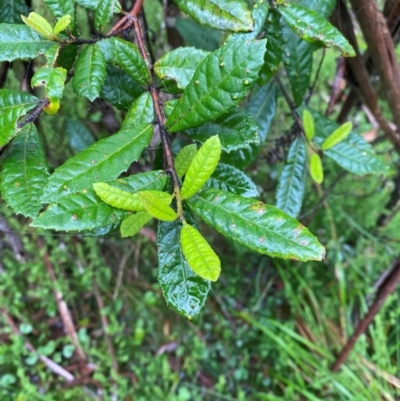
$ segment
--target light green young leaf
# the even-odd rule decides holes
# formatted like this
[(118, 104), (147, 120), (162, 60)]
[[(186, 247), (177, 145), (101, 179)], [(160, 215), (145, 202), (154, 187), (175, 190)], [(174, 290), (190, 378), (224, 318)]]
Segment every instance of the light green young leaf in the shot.
[(191, 163), (197, 152), (197, 147), (195, 144), (191, 144), (182, 148), (179, 152), (175, 158), (175, 167), (178, 177), (181, 178), (185, 175)]
[(74, 27), (75, 21), (75, 4), (74, 0), (42, 0), (50, 10), (55, 17), (59, 20), (60, 19), (66, 15), (70, 15), (71, 17), (72, 27)]
[(344, 140), (350, 133), (352, 129), (352, 122), (346, 122), (337, 128), (329, 137), (325, 139), (321, 146), (322, 151), (323, 150), (327, 150), (333, 147)]
[(99, 182), (101, 183), (94, 183), (93, 188), (99, 198), (104, 202), (118, 209), (130, 211), (144, 211), (145, 209), (137, 193), (133, 194), (129, 192), (120, 189), (106, 183)]
[(146, 212), (138, 212), (128, 217), (121, 222), (120, 233), (121, 231), (121, 237), (124, 238), (136, 235), (141, 229), (145, 225), (152, 220), (152, 216)]
[(180, 242), (184, 256), (191, 269), (200, 277), (206, 280), (213, 281), (217, 281), (220, 275), (221, 269), (221, 264), (219, 258), (202, 235), (197, 229), (186, 223), (183, 226), (180, 233)]
[(325, 255), (325, 249), (311, 233), (295, 219), (291, 217), (274, 207), (252, 199), (246, 198), (211, 188), (204, 188), (188, 201), (190, 208), (208, 224), (225, 236), (257, 252), (274, 257), (289, 258), (304, 261), (309, 260), (322, 260)]
[(44, 151), (36, 128), (34, 124), (26, 124), (7, 149), (7, 152), (2, 164), (1, 183), (1, 189), (2, 195), (7, 204), (13, 209), (14, 213), (21, 214), (27, 217), (35, 217), (38, 213), (42, 206), (40, 199), (44, 185), (49, 175), (47, 163)]
[(43, 38), (43, 37), (33, 30), (28, 26), (21, 24), (0, 24), (0, 61), (7, 61), (11, 62), (18, 59), (33, 59), (46, 52), (49, 48), (53, 46), (54, 42)]
[(94, 44), (95, 45), (88, 45), (79, 55), (76, 63), (75, 72), (72, 82), (73, 88), (76, 93), (81, 96), (87, 97), (90, 101), (94, 101), (99, 96), (106, 77), (106, 65), (103, 53), (98, 45)]
[(59, 34), (67, 28), (71, 23), (71, 15), (67, 14), (68, 15), (65, 15), (59, 19), (54, 27), (53, 32), (55, 37), (57, 38)]
[(180, 9), (202, 25), (221, 30), (236, 32), (243, 31), (245, 32), (253, 30), (253, 21), (249, 10), (245, 1), (241, 0), (174, 0)]
[(310, 141), (314, 138), (315, 132), (314, 120), (313, 117), (310, 112), (306, 109), (304, 109), (302, 119), (303, 127), (306, 138)]
[(40, 15), (35, 12), (31, 12), (27, 18), (21, 14), (21, 18), (26, 25), (30, 27), (37, 32), (48, 39), (52, 40), (54, 37), (53, 33), (53, 29), (52, 27), (47, 20)]
[(187, 199), (194, 195), (199, 189), (203, 187), (214, 171), (219, 161), (221, 153), (221, 144), (218, 135), (209, 138), (198, 151), (194, 157), (186, 173), (184, 182), (181, 191), (181, 195), (183, 199)]
[(172, 199), (171, 195), (165, 192), (157, 191), (144, 191), (137, 193), (140, 199), (147, 212), (153, 217), (163, 221), (174, 221), (177, 217), (176, 212), (168, 205), (171, 203)]
[(105, 182), (116, 179), (122, 172), (127, 170), (132, 162), (136, 161), (145, 147), (150, 143), (154, 127), (150, 124), (142, 124), (128, 130), (122, 130), (111, 136), (103, 139), (95, 143), (68, 160), (62, 165), (56, 169), (49, 179), (43, 195), (42, 203), (51, 203), (62, 197), (71, 193), (91, 188), (93, 183), (98, 182)]
[(19, 118), (37, 106), (39, 99), (32, 95), (26, 92), (13, 91), (4, 89), (0, 89), (0, 148), (9, 142), (17, 133), (17, 123)]
[(133, 44), (122, 39), (117, 38), (115, 41), (115, 51), (117, 59), (116, 61), (127, 74), (132, 78), (139, 83), (143, 85), (149, 85), (150, 81), (150, 76), (146, 64), (139, 51), (136, 45)]
[(95, 10), (95, 20), (94, 18), (95, 28), (100, 32), (102, 32), (110, 20), (113, 13), (114, 7), (115, 2), (116, 4), (116, 0), (100, 0)]
[(313, 153), (310, 158), (310, 175), (313, 180), (317, 183), (320, 184), (322, 183), (324, 178), (322, 162), (320, 157), (317, 153)]
[(160, 79), (172, 79), (176, 81), (178, 88), (185, 89), (191, 80), (198, 64), (201, 61), (209, 54), (208, 52), (191, 47), (180, 47), (169, 52), (164, 55), (154, 64), (154, 71)]
[(297, 217), (297, 216), (301, 209), (305, 190), (306, 180), (306, 148), (303, 138), (297, 137), (293, 142), (290, 147), (286, 165), (284, 167), (280, 177), (276, 195), (276, 207), (292, 217)]
[(168, 118), (166, 124), (169, 133), (197, 127), (205, 123), (216, 119), (225, 114), (245, 97), (257, 79), (259, 70), (263, 63), (266, 41), (261, 40), (257, 41), (231, 41), (206, 57), (199, 64), (190, 82), (184, 91), (178, 103)]
[(278, 8), (278, 10), (281, 14), (291, 29), (300, 37), (304, 40), (310, 43), (322, 44), (327, 47), (335, 47), (339, 49), (343, 57), (354, 57), (355, 53), (353, 48), (341, 33), (325, 19), (313, 11), (301, 5), (286, 3)]

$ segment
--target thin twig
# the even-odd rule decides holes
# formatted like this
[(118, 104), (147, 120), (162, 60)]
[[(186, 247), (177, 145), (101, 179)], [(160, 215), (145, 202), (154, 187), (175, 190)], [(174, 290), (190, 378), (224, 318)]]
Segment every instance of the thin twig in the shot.
[(45, 107), (50, 104), (50, 103), (49, 99), (45, 98), (45, 99), (40, 100), (38, 104), (35, 108), (27, 118), (21, 122), (17, 124), (17, 129), (21, 130), (20, 129), (27, 124), (35, 121), (40, 115)]

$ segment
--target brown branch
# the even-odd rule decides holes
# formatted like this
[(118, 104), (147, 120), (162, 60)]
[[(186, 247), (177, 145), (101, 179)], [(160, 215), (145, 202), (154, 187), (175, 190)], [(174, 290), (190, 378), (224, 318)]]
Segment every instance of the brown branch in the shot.
[(47, 98), (40, 100), (37, 106), (36, 107), (26, 119), (21, 122), (17, 124), (17, 129), (21, 130), (20, 129), (27, 124), (35, 121), (40, 115), (45, 107), (50, 104), (50, 101)]
[(342, 350), (331, 368), (333, 372), (337, 371), (345, 361), (353, 348), (360, 335), (364, 333), (374, 318), (381, 308), (388, 296), (393, 293), (400, 281), (400, 257), (394, 261), (391, 272), (381, 285), (374, 302), (363, 319), (359, 323), (353, 334), (348, 341)]
[(143, 0), (136, 0), (136, 1), (131, 11), (122, 18), (106, 35), (106, 37), (112, 36), (117, 34), (129, 28), (134, 24), (134, 20), (138, 18), (137, 17), (141, 11), (143, 2)]

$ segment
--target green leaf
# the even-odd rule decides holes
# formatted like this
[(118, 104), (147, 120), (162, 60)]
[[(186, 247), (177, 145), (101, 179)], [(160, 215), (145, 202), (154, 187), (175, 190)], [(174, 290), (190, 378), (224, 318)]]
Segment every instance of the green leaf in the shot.
[(306, 149), (303, 138), (297, 137), (293, 142), (290, 147), (287, 159), (287, 163), (284, 167), (280, 177), (276, 195), (276, 207), (292, 217), (297, 217), (301, 209), (305, 190), (306, 178)]
[(63, 96), (67, 71), (63, 68), (54, 66), (60, 49), (58, 45), (51, 47), (46, 53), (46, 56), (48, 60), (48, 63), (37, 71), (32, 78), (31, 85), (32, 87), (45, 86), (45, 95), (51, 103), (43, 109), (49, 114), (56, 114), (60, 106), (60, 101)]
[(115, 39), (115, 51), (117, 59), (116, 61), (127, 74), (132, 78), (139, 83), (143, 85), (149, 85), (150, 81), (150, 76), (146, 64), (139, 51), (136, 45), (133, 44), (122, 39)]
[(258, 127), (251, 116), (239, 107), (236, 107), (228, 112), (227, 114), (213, 121), (208, 122), (197, 128), (189, 129), (184, 133), (193, 139), (203, 143), (212, 136), (218, 135), (221, 142), (222, 149), (227, 152), (243, 148), (252, 143), (256, 144), (260, 144), (260, 137), (258, 133)]
[[(170, 204), (172, 200), (171, 195), (167, 193), (159, 191), (140, 191), (138, 195), (143, 205), (148, 213), (153, 217), (163, 221), (174, 221), (178, 217), (176, 213), (168, 204)], [(159, 195), (164, 194), (163, 197)]]
[(312, 69), (313, 51), (313, 47), (296, 36), (291, 30), (286, 27), (282, 31), (282, 35), (285, 41), (283, 52), (283, 60), (291, 87), (294, 100), (296, 105), (299, 106), (303, 101), (304, 96), (309, 86)]
[(114, 208), (100, 200), (96, 195), (94, 191), (90, 190), (84, 190), (79, 193), (74, 193), (59, 199), (57, 203), (50, 204), (46, 210), (33, 220), (30, 226), (48, 229), (67, 231), (75, 231), (92, 230), (112, 224), (115, 224), (128, 216), (128, 212)]
[(352, 122), (346, 122), (337, 128), (329, 137), (325, 139), (321, 146), (322, 151), (323, 150), (327, 150), (333, 147), (344, 140), (350, 133), (352, 129)]
[(194, 195), (200, 188), (202, 188), (214, 171), (220, 158), (221, 152), (221, 144), (218, 135), (216, 135), (208, 139), (198, 151), (194, 157), (186, 173), (184, 182), (180, 192), (183, 199), (187, 199)]
[(323, 182), (324, 176), (322, 162), (320, 157), (317, 153), (313, 153), (310, 158), (310, 173), (311, 177), (316, 183), (320, 184)]
[(58, 37), (59, 34), (67, 28), (71, 23), (72, 19), (71, 15), (67, 14), (68, 15), (65, 15), (59, 19), (54, 27), (53, 32), (55, 37)]
[(29, 58), (27, 59), (35, 58), (44, 53), (51, 47), (54, 45), (54, 42), (43, 38), (43, 37), (26, 25), (18, 24), (0, 24), (0, 61), (7, 61), (11, 62), (15, 60)]
[(330, 15), (336, 5), (336, 0), (299, 0), (299, 4), (306, 7), (311, 10), (315, 12), (319, 15), (325, 18), (329, 18)]
[(93, 188), (99, 198), (104, 202), (115, 208), (130, 211), (144, 211), (145, 209), (137, 193), (134, 194), (120, 189), (106, 183), (101, 182), (99, 183), (94, 183)]
[(154, 71), (160, 79), (172, 79), (176, 81), (178, 88), (183, 89), (188, 85), (192, 78), (198, 63), (204, 59), (209, 53), (192, 47), (181, 47), (167, 53), (156, 62), (154, 66)]
[(100, 0), (95, 10), (95, 20), (94, 18), (95, 28), (100, 32), (102, 32), (109, 22), (112, 16), (114, 8), (115, 0)]
[[(75, 2), (76, 3), (83, 7), (93, 11), (96, 11), (99, 6), (99, 4), (100, 0), (74, 0)], [(120, 13), (121, 11), (121, 3), (120, 5), (119, 1), (115, 1), (114, 4), (114, 8), (113, 12), (116, 13)]]
[(53, 29), (52, 27), (47, 20), (40, 15), (35, 12), (31, 12), (27, 18), (21, 14), (21, 18), (26, 25), (30, 27), (37, 32), (48, 39), (52, 40), (53, 38)]
[(253, 22), (250, 11), (248, 9), (246, 2), (242, 0), (174, 0), (178, 7), (196, 21), (203, 25), (217, 29), (235, 32), (244, 31), (244, 32), (253, 30)]
[(6, 6), (0, 7), (0, 23), (5, 23), (16, 24), (20, 23), (21, 19), (21, 15), (27, 15), (29, 11), (25, 0), (7, 0)]
[(1, 189), (3, 198), (16, 214), (22, 214), (27, 217), (35, 217), (38, 213), (42, 206), (40, 199), (43, 189), (44, 184), (49, 176), (45, 154), (36, 128), (34, 124), (28, 124), (23, 127), (21, 131), (7, 149), (7, 153), (3, 163), (1, 177)]
[(277, 104), (276, 99), (277, 98), (276, 83), (275, 82), (271, 82), (259, 89), (253, 97), (250, 100), (246, 106), (247, 112), (251, 114), (255, 122), (258, 124), (259, 128), (258, 132), (261, 138), (262, 143), (263, 141), (264, 143), (268, 135), (273, 118), (275, 117)]
[(214, 120), (223, 115), (242, 100), (250, 90), (258, 76), (258, 72), (263, 63), (266, 41), (262, 40), (259, 41), (231, 41), (207, 56), (204, 60), (200, 62), (191, 81), (184, 91), (177, 105), (167, 120), (166, 125), (170, 133), (200, 126), (206, 122)]
[[(332, 159), (344, 169), (354, 174), (363, 175), (368, 173), (385, 174), (389, 172), (390, 168), (378, 158), (371, 145), (369, 144), (360, 136), (356, 132), (352, 131), (344, 140), (328, 150), (324, 151), (324, 155)], [(320, 148), (326, 138), (339, 127), (339, 125), (320, 114), (310, 109), (308, 109), (313, 116), (315, 124), (316, 134), (314, 138), (314, 143)]]
[(222, 152), (221, 162), (228, 164), (240, 169), (243, 169), (251, 163), (257, 156), (260, 147), (254, 144), (250, 144), (245, 148), (230, 152), (231, 153)]
[(145, 225), (152, 220), (152, 216), (146, 212), (138, 212), (128, 217), (122, 221), (120, 229), (122, 239), (123, 238), (133, 236), (137, 234), (141, 229)]
[(145, 123), (154, 123), (155, 117), (154, 108), (152, 98), (149, 92), (145, 92), (137, 98), (137, 100), (131, 104), (122, 123), (122, 129), (126, 129), (132, 126)]
[(79, 48), (74, 44), (68, 44), (70, 45), (65, 45), (60, 48), (59, 55), (57, 59), (57, 66), (65, 68), (68, 71), (70, 71), (74, 65), (77, 57)]
[(182, 178), (186, 173), (191, 163), (197, 152), (197, 147), (195, 144), (191, 144), (182, 148), (179, 152), (175, 158), (175, 166), (176, 172), (179, 178)]
[(60, 19), (66, 15), (70, 15), (71, 17), (72, 26), (76, 25), (75, 24), (75, 7), (74, 0), (43, 0), (43, 1), (57, 19)]
[(92, 45), (88, 45), (79, 55), (76, 63), (75, 72), (72, 82), (73, 88), (76, 93), (81, 96), (86, 97), (91, 101), (94, 101), (98, 96), (99, 98), (101, 88), (104, 83), (106, 76), (106, 66), (104, 56), (100, 48), (97, 44)]
[(94, 143), (95, 141), (91, 132), (87, 128), (85, 124), (78, 120), (73, 120), (68, 118), (66, 122), (66, 131), (69, 141), (70, 146), (75, 152), (79, 152), (83, 150)]
[(101, 98), (106, 100), (116, 107), (121, 110), (128, 110), (134, 100), (138, 98), (143, 92), (143, 88), (123, 71), (112, 66), (106, 65), (106, 79), (101, 89), (100, 96)]
[(227, 164), (219, 163), (214, 172), (208, 181), (207, 180), (206, 186), (218, 189), (245, 197), (256, 197), (260, 195), (255, 184), (246, 174), (232, 166)]
[(98, 141), (67, 161), (62, 165), (56, 169), (49, 179), (43, 195), (43, 202), (48, 203), (56, 201), (58, 199), (71, 193), (90, 188), (94, 182), (106, 182), (117, 178), (122, 172), (127, 170), (132, 162), (136, 161), (145, 147), (149, 144), (152, 136), (153, 128), (151, 124), (142, 124), (128, 130), (122, 130), (111, 136)]
[[(306, 138), (310, 141), (314, 138), (315, 132), (314, 120), (310, 112), (306, 109), (304, 109), (302, 119), (303, 127)], [(350, 128), (349, 133), (351, 129), (352, 128)]]
[(200, 216), (204, 221), (225, 236), (253, 250), (273, 257), (290, 258), (303, 261), (310, 260), (322, 260), (325, 255), (325, 249), (309, 231), (296, 220), (274, 207), (257, 201), (210, 188), (205, 188), (192, 198), (188, 202), (193, 212)]
[[(204, 305), (211, 286), (209, 281), (203, 279), (196, 275), (185, 260), (180, 242), (180, 233), (182, 226), (179, 220), (172, 222), (159, 221), (157, 235), (158, 261), (158, 279), (165, 298), (168, 305), (175, 309), (176, 311), (190, 320), (197, 320), (201, 309)], [(190, 210), (184, 210), (186, 220), (192, 225), (196, 225)]]
[(183, 225), (180, 234), (180, 242), (184, 256), (191, 269), (200, 277), (206, 280), (213, 281), (217, 281), (221, 271), (221, 264), (219, 258), (198, 230), (187, 223)]
[(100, 48), (102, 51), (105, 58), (106, 62), (111, 64), (116, 62), (116, 42), (114, 37), (110, 37), (112, 38), (104, 38), (98, 41), (97, 44)]
[(206, 51), (212, 51), (216, 50), (219, 46), (222, 35), (221, 32), (201, 25), (191, 19), (187, 18), (178, 18), (176, 21), (176, 28), (187, 44)]
[(17, 133), (17, 125), (18, 119), (36, 106), (39, 99), (26, 92), (13, 91), (4, 89), (0, 89), (0, 148), (9, 142)]
[(291, 29), (300, 37), (304, 40), (310, 43), (322, 44), (327, 47), (334, 47), (340, 49), (342, 57), (353, 57), (356, 55), (353, 48), (341, 33), (332, 25), (326, 20), (315, 12), (307, 8), (297, 4), (286, 4), (277, 8)]

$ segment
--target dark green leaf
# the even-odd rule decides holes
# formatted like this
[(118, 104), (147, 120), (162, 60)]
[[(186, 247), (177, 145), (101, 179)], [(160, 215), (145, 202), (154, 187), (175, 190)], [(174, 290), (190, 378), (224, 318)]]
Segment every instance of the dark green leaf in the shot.
[(105, 83), (101, 89), (100, 96), (101, 98), (106, 100), (119, 109), (126, 110), (130, 107), (134, 100), (140, 96), (143, 92), (142, 87), (131, 78), (123, 71), (112, 66), (107, 65), (106, 70), (107, 73)]
[(211, 121), (197, 128), (187, 130), (185, 134), (193, 139), (203, 143), (212, 136), (217, 135), (219, 136), (223, 150), (227, 152), (247, 147), (247, 145), (252, 143), (259, 144), (260, 142), (260, 138), (258, 132), (258, 127), (251, 116), (239, 107), (233, 109), (227, 114), (214, 121)]
[(0, 148), (9, 142), (17, 133), (17, 123), (18, 119), (36, 106), (38, 102), (38, 99), (26, 92), (22, 92), (0, 89)]
[(143, 226), (152, 220), (152, 216), (145, 212), (138, 212), (123, 220), (121, 224), (120, 230), (122, 238), (133, 236), (137, 234)]
[(230, 153), (222, 152), (221, 158), (221, 162), (228, 164), (240, 169), (243, 169), (251, 163), (255, 159), (257, 155), (259, 150), (259, 145), (251, 144), (244, 148), (236, 151), (231, 151)]
[(3, 163), (1, 179), (1, 189), (3, 198), (15, 213), (20, 213), (27, 217), (35, 217), (38, 213), (42, 206), (40, 199), (42, 194), (44, 185), (49, 175), (44, 151), (36, 128), (34, 124), (28, 124), (23, 127), (21, 131), (7, 149), (7, 153)]
[(44, 53), (51, 47), (54, 45), (54, 42), (46, 39), (26, 25), (18, 24), (0, 24), (0, 61), (13, 61), (18, 59), (31, 58), (35, 58)]
[(72, 26), (73, 27), (75, 23), (75, 7), (74, 0), (43, 0), (43, 1), (50, 10), (54, 16), (58, 19), (62, 18), (63, 16), (68, 14), (71, 16)]
[(75, 44), (71, 44), (62, 47), (59, 52), (59, 55), (57, 59), (57, 66), (62, 67), (69, 71), (71, 70), (74, 64), (79, 50), (78, 46), (74, 45)]
[(142, 124), (128, 130), (122, 130), (115, 134), (99, 141), (90, 146), (75, 156), (71, 158), (61, 166), (57, 168), (50, 178), (44, 192), (43, 199), (44, 203), (54, 202), (58, 199), (71, 193), (91, 188), (93, 183), (98, 182), (106, 182), (117, 178), (122, 172), (127, 170), (131, 163), (137, 160), (143, 150), (150, 142), (153, 130), (152, 124)]
[(116, 0), (100, 0), (95, 10), (95, 20), (94, 18), (95, 28), (100, 32), (102, 32), (109, 22), (112, 16), (114, 8), (114, 4), (116, 3)]
[(97, 44), (99, 46), (103, 53), (106, 62), (112, 64), (112, 63), (116, 63), (116, 43), (115, 38), (105, 38), (103, 39), (98, 41)]
[(199, 63), (192, 80), (185, 89), (177, 105), (167, 120), (166, 125), (170, 133), (200, 126), (206, 122), (214, 120), (223, 115), (244, 98), (254, 84), (258, 76), (258, 72), (263, 63), (266, 41), (262, 40), (259, 41), (232, 41), (207, 56), (204, 60)]
[[(75, 2), (76, 3), (83, 7), (93, 11), (96, 11), (99, 6), (99, 4), (100, 0), (74, 0)], [(114, 8), (113, 12), (116, 13), (120, 13), (121, 11), (121, 6), (119, 2), (120, 1), (115, 1), (114, 4)]]
[(306, 179), (306, 149), (303, 138), (297, 137), (293, 142), (290, 147), (286, 165), (285, 165), (280, 177), (276, 195), (276, 207), (289, 215), (296, 218), (301, 209), (305, 189)]
[(322, 17), (327, 18), (329, 17), (336, 4), (336, 0), (300, 0), (299, 3), (301, 5), (308, 8), (308, 9), (312, 10)]
[(240, 170), (230, 165), (220, 163), (216, 168), (210, 179), (207, 181), (206, 186), (221, 190), (245, 197), (255, 197), (259, 196), (259, 191), (258, 193), (257, 187), (251, 179), (244, 173)]
[(219, 47), (220, 41), (222, 34), (218, 31), (201, 25), (190, 19), (186, 19), (178, 18), (176, 22), (176, 28), (187, 44), (206, 51), (214, 51)]
[[(160, 221), (158, 224), (157, 239), (158, 255), (159, 264), (158, 269), (158, 279), (165, 298), (168, 305), (174, 309), (180, 314), (191, 320), (195, 320), (198, 318), (200, 311), (204, 305), (209, 291), (211, 287), (210, 282), (199, 277), (192, 271), (184, 257), (180, 243), (180, 233), (182, 225), (179, 221), (169, 222), (164, 222)], [(196, 224), (189, 210), (185, 210), (185, 219), (192, 225)]]
[(283, 59), (285, 67), (291, 86), (293, 97), (296, 105), (299, 106), (302, 102), (307, 89), (309, 85), (312, 68), (313, 50), (313, 46), (302, 40), (297, 36), (288, 28), (285, 26), (282, 32), (285, 42), (283, 54)]
[(203, 25), (216, 29), (236, 32), (243, 31), (249, 31), (253, 30), (253, 21), (249, 10), (245, 1), (241, 0), (174, 0), (182, 11), (183, 11), (196, 21)]
[(208, 224), (212, 226), (223, 235), (257, 252), (274, 257), (290, 258), (303, 261), (310, 260), (322, 260), (325, 255), (325, 249), (309, 231), (296, 220), (274, 207), (251, 199), (242, 197), (211, 188), (205, 188), (192, 198), (188, 202), (192, 210)]
[(73, 120), (68, 118), (66, 122), (66, 131), (69, 141), (70, 145), (75, 152), (79, 152), (83, 150), (94, 143), (95, 141), (91, 133), (87, 128), (82, 122), (77, 120)]
[(354, 57), (355, 53), (354, 50), (342, 34), (332, 25), (326, 20), (315, 12), (307, 8), (297, 4), (286, 4), (277, 8), (289, 26), (296, 34), (304, 40), (310, 43), (322, 44), (327, 47), (336, 47), (341, 51), (341, 55), (345, 57)]
[[(356, 132), (352, 131), (343, 141), (328, 150), (324, 151), (324, 154), (333, 160), (346, 170), (354, 174), (361, 175), (369, 173), (384, 174), (389, 173), (389, 167), (378, 158), (370, 144), (369, 144), (360, 136)], [(318, 113), (308, 108), (314, 118), (316, 134), (314, 141), (317, 146), (321, 146), (323, 142), (339, 125)]]
[(146, 123), (153, 123), (155, 119), (154, 108), (152, 98), (149, 92), (146, 92), (138, 97), (136, 101), (132, 103), (127, 112), (122, 124), (122, 129), (129, 128), (130, 126), (134, 127), (136, 125)]
[(0, 8), (0, 23), (11, 23), (9, 24), (17, 23), (15, 24), (21, 23), (21, 15), (27, 15), (29, 11), (26, 4), (26, 0), (3, 0), (3, 4)]
[(190, 47), (182, 47), (167, 53), (156, 62), (154, 66), (154, 70), (158, 77), (162, 79), (172, 79), (176, 81), (178, 88), (185, 89), (192, 78), (198, 63), (204, 59), (209, 54), (205, 51)]
[(94, 101), (100, 95), (100, 91), (104, 83), (106, 76), (106, 65), (103, 53), (98, 45), (94, 44), (95, 45), (89, 45), (82, 51), (78, 57), (75, 69), (75, 73), (72, 82), (74, 90), (78, 95), (86, 97), (91, 101)]

